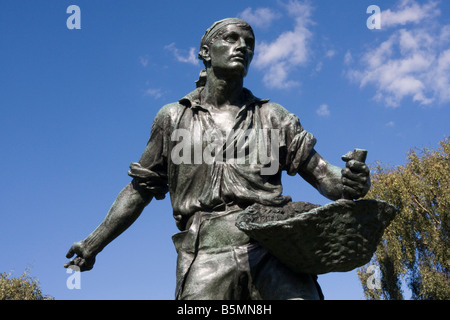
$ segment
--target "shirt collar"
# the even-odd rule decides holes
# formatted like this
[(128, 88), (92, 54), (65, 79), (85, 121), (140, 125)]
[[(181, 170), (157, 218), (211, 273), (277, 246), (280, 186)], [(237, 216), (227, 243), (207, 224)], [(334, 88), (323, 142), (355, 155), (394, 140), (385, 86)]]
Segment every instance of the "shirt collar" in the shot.
[[(181, 99), (180, 98), (179, 103), (185, 106), (193, 109), (197, 109), (204, 110), (208, 111), (209, 107), (201, 105), (201, 95), (205, 87), (199, 87), (194, 90)], [(261, 99), (254, 96), (250, 90), (244, 88), (244, 93), (246, 97), (246, 102), (244, 106), (239, 110), (239, 113), (246, 109), (246, 108), (256, 104), (260, 104), (267, 103), (270, 99)]]

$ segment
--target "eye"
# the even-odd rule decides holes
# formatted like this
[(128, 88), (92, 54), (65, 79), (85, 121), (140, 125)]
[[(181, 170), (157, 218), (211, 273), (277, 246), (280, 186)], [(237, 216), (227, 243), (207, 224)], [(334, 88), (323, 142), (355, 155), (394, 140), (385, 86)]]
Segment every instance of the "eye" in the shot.
[(236, 43), (234, 42), (238, 41), (239, 37), (237, 33), (229, 33), (224, 35), (224, 40), (231, 43)]
[(255, 44), (255, 42), (253, 38), (248, 38), (247, 40), (246, 38), (246, 43), (249, 48), (249, 49), (253, 51)]

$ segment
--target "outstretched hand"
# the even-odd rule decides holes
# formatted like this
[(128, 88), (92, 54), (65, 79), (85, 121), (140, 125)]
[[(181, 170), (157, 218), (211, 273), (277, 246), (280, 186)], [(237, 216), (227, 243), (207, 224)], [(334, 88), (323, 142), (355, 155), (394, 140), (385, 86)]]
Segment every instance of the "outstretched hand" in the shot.
[(94, 265), (95, 261), (95, 255), (89, 254), (87, 250), (81, 241), (79, 242), (75, 242), (69, 250), (67, 254), (66, 253), (66, 258), (70, 259), (76, 254), (77, 256), (73, 259), (64, 265), (65, 268), (70, 268), (71, 266), (75, 266), (79, 268), (79, 271), (87, 271), (92, 269)]

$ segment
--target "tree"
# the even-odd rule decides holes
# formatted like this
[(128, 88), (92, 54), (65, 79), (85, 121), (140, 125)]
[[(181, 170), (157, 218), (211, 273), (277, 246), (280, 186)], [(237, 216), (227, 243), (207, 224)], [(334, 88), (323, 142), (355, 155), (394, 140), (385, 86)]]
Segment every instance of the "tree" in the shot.
[[(450, 299), (450, 284), (449, 277), (450, 263), (449, 259), (450, 197), (450, 139), (446, 138), (440, 142), (440, 147), (436, 151), (424, 149), (417, 152), (412, 150), (408, 153), (406, 165), (393, 168), (387, 168), (378, 163), (372, 173), (372, 187), (366, 198), (383, 200), (396, 206), (399, 211), (385, 233), (372, 259), (368, 264), (357, 271), (367, 299), (404, 299), (402, 285), (407, 285), (411, 291), (412, 299), (416, 300), (429, 299)], [(378, 266), (381, 279), (379, 289), (374, 289), (370, 282), (372, 273), (367, 272), (370, 265)]]
[(39, 283), (37, 279), (30, 276), (29, 269), (26, 269), (20, 277), (16, 278), (11, 277), (12, 273), (0, 273), (0, 300), (53, 300), (54, 298), (48, 295), (43, 295), (41, 291)]

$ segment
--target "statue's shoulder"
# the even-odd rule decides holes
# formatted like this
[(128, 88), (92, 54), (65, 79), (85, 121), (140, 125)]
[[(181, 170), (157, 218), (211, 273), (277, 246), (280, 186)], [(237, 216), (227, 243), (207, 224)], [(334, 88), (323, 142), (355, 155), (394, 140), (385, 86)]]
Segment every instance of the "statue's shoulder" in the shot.
[(275, 114), (279, 113), (281, 114), (285, 114), (289, 113), (283, 106), (277, 103), (270, 101), (270, 99), (263, 99), (255, 96), (249, 89), (245, 88), (244, 87), (244, 92), (246, 96), (247, 103), (249, 104), (253, 104), (259, 105), (260, 110), (264, 113), (267, 114)]
[(154, 122), (167, 124), (168, 122), (172, 122), (172, 123), (176, 121), (185, 108), (185, 106), (179, 102), (173, 102), (167, 104), (160, 108), (155, 117), (155, 118)]
[(171, 102), (173, 103), (169, 103), (160, 108), (160, 109), (157, 114), (157, 117), (172, 117), (182, 112), (185, 107), (181, 104), (178, 102)]
[(281, 104), (267, 100), (261, 100), (261, 104), (260, 104), (262, 109), (267, 109), (268, 111), (271, 110), (277, 112), (287, 112), (287, 111)]
[(175, 124), (179, 116), (182, 112), (183, 107), (177, 102), (173, 102), (165, 105), (160, 108), (153, 120), (152, 126), (152, 130), (158, 128), (163, 131), (172, 128)]
[(275, 102), (273, 102), (266, 100), (262, 100), (263, 103), (260, 104), (261, 112), (269, 116), (270, 117), (275, 117), (280, 119), (289, 118), (293, 116), (294, 116), (291, 112), (280, 104)]

